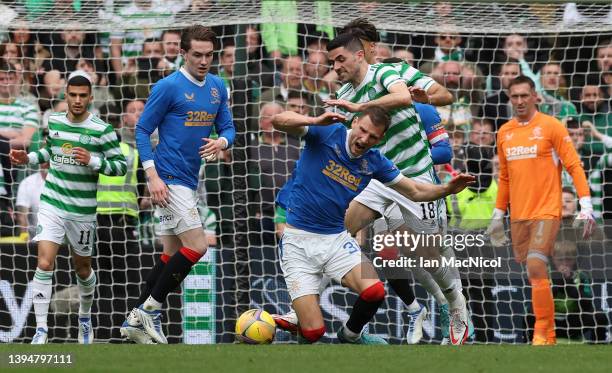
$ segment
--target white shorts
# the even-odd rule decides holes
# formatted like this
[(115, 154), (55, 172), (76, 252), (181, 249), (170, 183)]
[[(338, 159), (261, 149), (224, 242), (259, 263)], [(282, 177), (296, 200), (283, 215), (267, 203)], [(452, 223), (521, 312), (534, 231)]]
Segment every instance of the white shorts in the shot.
[(181, 185), (168, 185), (169, 191), (169, 203), (167, 207), (157, 207), (155, 213), (159, 220), (160, 229), (158, 235), (177, 235), (192, 229), (202, 228), (202, 224), (199, 212), (197, 207), (198, 201), (196, 191)]
[(307, 295), (318, 294), (323, 274), (339, 282), (351, 270), (362, 263), (362, 256), (360, 248), (356, 241), (346, 231), (336, 234), (319, 234), (307, 232), (296, 228), (285, 228), (283, 236), (279, 243), (279, 255), (281, 266), (291, 300)]
[[(400, 193), (391, 188), (385, 186), (378, 181), (373, 179), (368, 185), (354, 200), (379, 213), (387, 220), (388, 229), (391, 231), (395, 230), (404, 224), (415, 233), (425, 233), (432, 234), (441, 232), (445, 226), (446, 216), (446, 208), (444, 198), (433, 202), (414, 202), (405, 197)], [(418, 182), (432, 184), (437, 184), (433, 175), (433, 170), (410, 179)]]
[(74, 253), (80, 256), (88, 257), (92, 256), (96, 230), (96, 221), (87, 222), (70, 220), (62, 218), (50, 212), (43, 210), (39, 210), (38, 215), (37, 235), (32, 239), (34, 242), (43, 241), (50, 241), (60, 245), (68, 243)]

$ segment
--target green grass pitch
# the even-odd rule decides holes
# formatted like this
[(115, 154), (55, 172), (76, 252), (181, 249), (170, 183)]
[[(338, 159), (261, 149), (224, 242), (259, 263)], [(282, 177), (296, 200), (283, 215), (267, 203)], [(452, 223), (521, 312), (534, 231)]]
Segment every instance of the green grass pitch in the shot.
[[(213, 373), (224, 372), (268, 373), (275, 372), (291, 373), (354, 372), (374, 373), (391, 372), (447, 372), (458, 373), (503, 372), (524, 373), (547, 372), (562, 373), (610, 372), (612, 368), (612, 346), (566, 345), (542, 347), (503, 345), (468, 345), (460, 347), (448, 346), (403, 346), (303, 345), (282, 345), (260, 346), (236, 345), (176, 345), (158, 346), (126, 345), (104, 345), (82, 346), (74, 344), (54, 344), (43, 346), (35, 346), (16, 344), (0, 344), (0, 371), (7, 372), (8, 354), (41, 354), (45, 353), (72, 354), (73, 363), (69, 371), (96, 372), (209, 372)], [(36, 366), (18, 370), (38, 372), (59, 370)]]

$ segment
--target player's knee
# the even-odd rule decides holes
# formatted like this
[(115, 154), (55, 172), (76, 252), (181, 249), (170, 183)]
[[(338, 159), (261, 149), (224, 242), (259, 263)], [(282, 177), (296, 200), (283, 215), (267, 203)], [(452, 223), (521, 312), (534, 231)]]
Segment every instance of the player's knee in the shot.
[(529, 254), (527, 258), (527, 270), (529, 279), (548, 279), (548, 269), (547, 265), (548, 261), (546, 256), (542, 254)]
[(42, 270), (45, 271), (53, 271), (54, 269), (54, 260), (50, 260), (46, 258), (38, 258), (38, 260), (37, 267)]
[(362, 299), (367, 302), (375, 302), (382, 301), (386, 294), (384, 286), (382, 282), (379, 281), (362, 291), (359, 296)]
[(184, 247), (188, 247), (191, 250), (195, 251), (203, 256), (206, 252), (208, 248), (208, 244), (207, 239), (203, 231), (202, 234), (195, 237), (190, 237), (190, 239), (183, 239), (181, 240)]
[(304, 328), (300, 327), (300, 333), (304, 339), (305, 339), (311, 343), (313, 343), (317, 341), (322, 337), (324, 336), (325, 332), (325, 326), (322, 326), (318, 328)]
[(82, 279), (86, 279), (90, 276), (92, 269), (90, 266), (86, 266), (84, 265), (75, 268), (75, 271), (78, 277)]

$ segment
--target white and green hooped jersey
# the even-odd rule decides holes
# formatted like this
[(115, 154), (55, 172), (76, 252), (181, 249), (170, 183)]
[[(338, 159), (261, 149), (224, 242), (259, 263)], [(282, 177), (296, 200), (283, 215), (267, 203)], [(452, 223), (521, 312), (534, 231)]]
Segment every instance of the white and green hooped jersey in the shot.
[[(407, 107), (390, 111), (391, 124), (384, 138), (377, 146), (383, 154), (395, 164), (406, 177), (413, 177), (423, 174), (433, 166), (430, 150), (426, 135), (417, 112), (413, 105)], [(365, 77), (359, 86), (355, 87), (350, 83), (345, 84), (337, 91), (337, 97), (355, 103), (362, 103), (374, 100), (389, 93), (388, 88), (400, 81), (411, 85), (416, 85), (427, 90), (432, 83), (424, 74), (406, 64), (385, 64), (370, 65)], [(355, 113), (342, 112), (351, 123)]]
[[(72, 123), (67, 117), (67, 113), (53, 113), (49, 118), (48, 126), (49, 132), (45, 147), (38, 151), (28, 154), (30, 164), (37, 164), (49, 161), (50, 166), (41, 197), (39, 210), (45, 210), (67, 219), (79, 221), (95, 221), (97, 203), (96, 199), (97, 191), (98, 173), (113, 176), (120, 176), (126, 173), (126, 160), (122, 154), (116, 134), (111, 125), (104, 122), (92, 114), (85, 120), (79, 123)], [(74, 147), (80, 147), (89, 151), (93, 161), (88, 165), (78, 163), (74, 158), (72, 151)]]

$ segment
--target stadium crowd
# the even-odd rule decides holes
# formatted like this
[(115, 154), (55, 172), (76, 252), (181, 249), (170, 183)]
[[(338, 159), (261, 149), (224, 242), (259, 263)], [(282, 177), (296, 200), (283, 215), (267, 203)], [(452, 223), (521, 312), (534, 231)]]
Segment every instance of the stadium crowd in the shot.
[[(462, 198), (461, 194), (448, 200), (449, 224), (471, 230), (485, 230), (495, 205), (497, 171), (495, 150), (496, 132), (512, 115), (507, 89), (510, 80), (520, 75), (532, 78), (538, 89), (540, 111), (558, 118), (565, 124), (580, 155), (592, 189), (596, 219), (612, 218), (612, 35), (550, 38), (512, 34), (499, 37), (472, 37), (448, 31), (433, 34), (413, 34), (383, 31), (377, 50), (377, 61), (397, 56), (433, 78), (453, 94), (454, 103), (437, 109), (443, 124), (450, 136), (453, 153), (451, 167), (437, 169), (442, 180), (450, 176), (449, 168), (478, 175), (478, 184), (461, 193), (471, 193), (471, 198)], [(183, 63), (180, 51), (180, 29), (119, 30), (111, 33), (83, 32), (68, 24), (65, 29), (52, 32), (35, 30), (16, 22), (0, 38), (0, 237), (6, 242), (27, 242), (36, 232), (36, 212), (48, 165), (41, 165), (39, 169), (12, 166), (8, 157), (10, 149), (38, 150), (47, 135), (47, 121), (50, 113), (67, 110), (64, 96), (65, 78), (76, 69), (86, 71), (94, 81), (93, 103), (89, 110), (114, 126), (127, 152), (135, 152), (135, 128), (153, 84), (177, 70)], [(261, 24), (246, 27), (247, 126), (249, 217), (252, 243), (273, 248), (285, 222), (275, 207), (275, 195), (288, 179), (300, 154), (301, 140), (273, 130), (271, 117), (286, 110), (308, 115), (317, 115), (327, 110), (322, 101), (333, 96), (340, 84), (333, 80), (325, 44), (336, 35), (334, 28), (307, 24)], [(125, 177), (127, 198), (136, 199), (136, 204), (125, 203), (118, 209), (99, 195), (98, 222), (99, 252), (109, 254), (119, 246), (154, 244), (155, 238), (153, 209), (147, 196), (145, 177), (137, 155), (132, 157), (134, 173)], [(200, 182), (201, 215), (209, 232), (225, 232), (218, 224), (232, 224), (222, 210), (231, 208), (231, 197), (224, 195), (223, 190), (231, 175), (232, 153), (226, 150), (219, 160), (203, 164)], [(174, 8), (161, 1), (137, 0), (100, 17), (121, 17), (133, 20), (146, 13), (151, 17), (167, 17), (169, 13), (201, 11), (210, 5), (210, 1), (173, 2)], [(219, 26), (214, 28), (222, 41), (216, 57), (214, 73), (222, 77), (231, 96), (236, 62), (236, 26)], [(576, 209), (576, 195), (568, 174), (564, 181), (564, 213), (571, 217)], [(576, 249), (565, 243), (558, 250), (575, 255)], [(581, 16), (577, 10), (568, 8), (568, 21)], [(211, 246), (216, 244), (215, 234), (209, 234)], [(38, 8), (27, 8), (28, 15), (32, 15)], [(70, 11), (79, 12), (75, 1)]]

